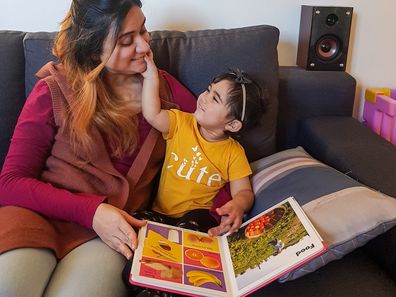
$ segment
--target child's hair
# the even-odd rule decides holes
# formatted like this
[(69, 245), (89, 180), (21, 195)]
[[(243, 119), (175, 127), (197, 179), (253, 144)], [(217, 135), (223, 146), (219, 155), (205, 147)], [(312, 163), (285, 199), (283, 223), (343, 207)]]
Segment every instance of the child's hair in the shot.
[[(230, 110), (230, 116), (242, 122), (242, 127), (237, 133), (226, 131), (226, 134), (235, 137), (237, 137), (248, 131), (257, 125), (260, 118), (264, 112), (267, 101), (267, 93), (263, 91), (261, 87), (246, 73), (238, 69), (230, 69), (230, 72), (217, 75), (213, 80), (212, 83), (216, 83), (223, 80), (227, 80), (231, 83), (231, 87), (228, 92), (228, 96), (226, 106), (229, 106)], [(244, 94), (245, 92), (245, 104), (243, 99)]]

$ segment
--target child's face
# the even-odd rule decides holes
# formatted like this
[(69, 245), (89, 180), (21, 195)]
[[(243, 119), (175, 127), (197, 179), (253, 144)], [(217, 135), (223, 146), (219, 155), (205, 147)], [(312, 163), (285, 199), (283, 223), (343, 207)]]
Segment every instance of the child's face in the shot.
[(216, 130), (222, 132), (226, 130), (226, 126), (230, 121), (230, 110), (228, 106), (226, 106), (228, 98), (228, 93), (231, 86), (229, 81), (223, 80), (216, 83), (212, 83), (207, 89), (206, 91), (200, 94), (197, 100), (197, 108), (194, 114), (197, 121), (200, 126), (207, 129)]

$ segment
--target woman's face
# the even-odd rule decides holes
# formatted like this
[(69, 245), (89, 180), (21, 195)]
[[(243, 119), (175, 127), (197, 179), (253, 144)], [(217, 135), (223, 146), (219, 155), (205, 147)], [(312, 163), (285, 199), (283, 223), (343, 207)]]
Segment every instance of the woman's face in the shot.
[(113, 51), (113, 39), (111, 38), (111, 34), (105, 39), (101, 56), (101, 61), (103, 61), (110, 57), (106, 63), (106, 69), (112, 73), (127, 74), (135, 74), (144, 72), (147, 67), (143, 57), (149, 52), (150, 48), (149, 43), (150, 37), (145, 27), (145, 17), (141, 9), (137, 6), (133, 6), (127, 14), (116, 41), (116, 45)]

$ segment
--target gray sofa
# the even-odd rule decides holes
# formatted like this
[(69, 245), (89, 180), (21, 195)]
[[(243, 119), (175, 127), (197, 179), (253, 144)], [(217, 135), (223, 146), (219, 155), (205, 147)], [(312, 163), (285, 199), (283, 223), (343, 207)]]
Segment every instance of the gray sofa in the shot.
[[(239, 67), (257, 78), (269, 93), (268, 107), (260, 123), (254, 131), (241, 140), (251, 162), (285, 149), (302, 146), (314, 157), (372, 188), (396, 198), (396, 148), (373, 133), (352, 117), (352, 113), (355, 91), (355, 78), (344, 72), (309, 72), (296, 67), (278, 67), (277, 48), (279, 33), (277, 27), (263, 26), (223, 30), (207, 30), (188, 32), (162, 31), (152, 32), (152, 46), (157, 64), (175, 76), (195, 95), (205, 88), (215, 74), (225, 71), (229, 67)], [(295, 280), (283, 283), (273, 282), (253, 294), (259, 296), (396, 296), (396, 228), (394, 227), (341, 259), (330, 263), (314, 272)], [(33, 33), (0, 30), (0, 169), (3, 164), (16, 121), (27, 96), (37, 80), (33, 75), (47, 60), (54, 60), (50, 52), (54, 33), (45, 32)]]

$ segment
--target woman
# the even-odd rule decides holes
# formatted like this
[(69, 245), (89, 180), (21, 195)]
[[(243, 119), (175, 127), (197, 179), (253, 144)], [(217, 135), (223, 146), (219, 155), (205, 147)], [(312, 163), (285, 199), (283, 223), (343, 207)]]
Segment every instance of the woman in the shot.
[[(121, 279), (121, 272), (126, 260), (130, 258), (137, 243), (135, 230), (145, 223), (130, 216), (135, 210), (146, 208), (149, 202), (152, 182), (162, 164), (164, 145), (159, 134), (146, 123), (141, 115), (141, 73), (146, 70), (145, 54), (149, 51), (149, 34), (146, 29), (140, 0), (73, 0), (69, 11), (61, 26), (53, 51), (61, 64), (48, 63), (38, 73), (39, 81), (28, 98), (18, 121), (0, 177), (0, 254), (0, 296), (122, 296), (127, 293)], [(164, 106), (175, 107), (191, 112), (195, 110), (195, 100), (192, 95), (167, 73), (161, 72), (161, 96)], [(171, 102), (173, 98), (184, 98), (179, 102)]]

